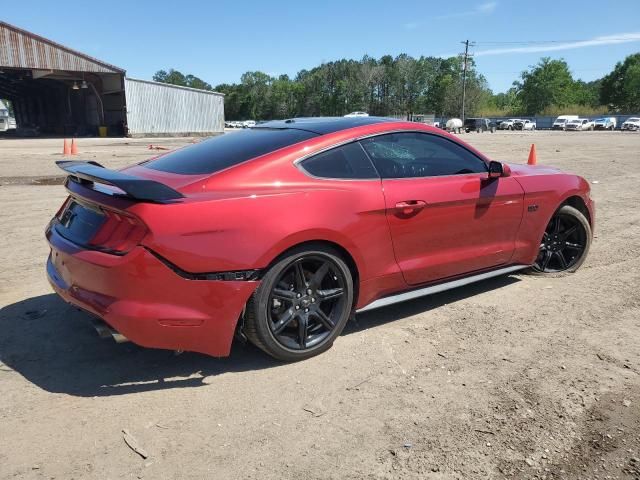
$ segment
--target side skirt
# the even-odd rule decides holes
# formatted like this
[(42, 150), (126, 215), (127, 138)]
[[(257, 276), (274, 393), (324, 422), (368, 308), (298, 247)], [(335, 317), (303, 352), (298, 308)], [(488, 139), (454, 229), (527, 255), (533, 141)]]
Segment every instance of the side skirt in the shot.
[(530, 266), (526, 265), (514, 265), (511, 266), (479, 274), (443, 283), (382, 298), (375, 301), (357, 310), (356, 313), (360, 313), (378, 308), (433, 294), (459, 287), (487, 279), (527, 268)]

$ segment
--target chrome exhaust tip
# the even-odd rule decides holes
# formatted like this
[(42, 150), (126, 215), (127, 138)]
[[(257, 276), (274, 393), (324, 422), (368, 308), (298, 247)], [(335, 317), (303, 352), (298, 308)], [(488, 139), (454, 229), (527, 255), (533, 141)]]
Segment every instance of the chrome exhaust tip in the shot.
[(91, 320), (94, 328), (98, 334), (100, 338), (107, 338), (111, 337), (117, 343), (124, 343), (129, 342), (129, 339), (114, 329), (105, 322), (99, 319), (95, 318)]
[(129, 342), (129, 339), (120, 333), (112, 329), (111, 335), (115, 342), (118, 343), (125, 343)]

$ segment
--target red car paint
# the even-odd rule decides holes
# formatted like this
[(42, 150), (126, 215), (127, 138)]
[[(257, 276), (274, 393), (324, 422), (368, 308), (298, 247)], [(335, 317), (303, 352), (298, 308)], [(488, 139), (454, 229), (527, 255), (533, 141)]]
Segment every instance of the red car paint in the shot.
[(392, 121), (359, 126), (321, 135), (212, 174), (182, 175), (150, 169), (143, 164), (124, 169), (124, 173), (165, 183), (186, 196), (179, 202), (164, 204), (141, 202), (105, 195), (81, 184), (66, 182), (72, 198), (131, 215), (147, 227), (145, 238), (123, 256), (79, 247), (49, 228), (46, 233), (52, 250), (48, 267), (50, 284), (65, 300), (97, 315), (136, 344), (151, 347), (194, 351), (216, 356), (228, 356), (236, 325), (245, 305), (260, 281), (187, 279), (177, 274), (176, 270), (193, 273), (263, 270), (286, 250), (305, 242), (320, 241), (336, 245), (350, 256), (357, 269), (357, 309), (389, 294), (483, 270), (515, 264), (531, 265), (536, 259), (543, 231), (555, 210), (570, 197), (578, 197), (585, 205), (593, 222), (594, 208), (585, 179), (543, 166), (510, 165), (510, 174), (490, 181), (485, 174), (400, 179), (338, 180), (313, 178), (295, 165), (296, 160), (354, 139), (398, 131), (418, 131), (443, 136), (466, 147), (487, 163), (491, 160), (467, 144), (441, 130), (419, 124)]

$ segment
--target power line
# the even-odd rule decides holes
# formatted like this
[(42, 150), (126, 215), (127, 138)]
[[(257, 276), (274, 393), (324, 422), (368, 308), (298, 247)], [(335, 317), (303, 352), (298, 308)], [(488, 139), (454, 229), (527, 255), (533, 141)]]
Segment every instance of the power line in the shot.
[[(512, 41), (477, 41), (475, 45), (526, 45), (547, 44), (570, 43), (575, 43), (593, 41), (598, 39), (590, 38), (592, 39), (583, 39), (575, 40), (577, 39), (557, 40), (534, 40)], [(606, 37), (606, 41), (617, 41), (628, 40), (630, 37), (615, 37)]]

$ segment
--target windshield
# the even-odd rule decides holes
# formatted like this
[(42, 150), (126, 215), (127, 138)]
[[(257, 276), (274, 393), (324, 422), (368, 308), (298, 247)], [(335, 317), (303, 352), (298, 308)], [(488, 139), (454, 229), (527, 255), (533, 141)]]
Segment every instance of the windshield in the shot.
[(640, 122), (640, 118), (632, 117), (634, 118), (630, 118), (626, 121), (631, 122)]
[(286, 128), (278, 129), (256, 127), (238, 132), (223, 134), (191, 146), (169, 153), (147, 163), (143, 166), (156, 170), (179, 174), (211, 174), (236, 165), (248, 160), (309, 139), (318, 136), (318, 134), (303, 130), (291, 129)]
[(559, 118), (554, 122), (557, 123), (566, 123), (567, 121), (568, 120), (563, 118)]

